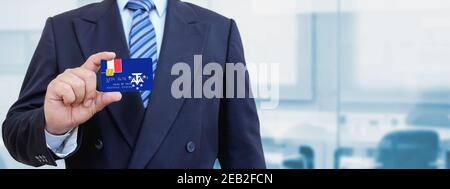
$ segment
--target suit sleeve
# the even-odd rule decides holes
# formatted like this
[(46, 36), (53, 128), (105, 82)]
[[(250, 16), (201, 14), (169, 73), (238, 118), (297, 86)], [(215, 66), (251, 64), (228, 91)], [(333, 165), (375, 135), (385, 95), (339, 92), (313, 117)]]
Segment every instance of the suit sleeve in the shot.
[[(221, 101), (220, 117), (219, 152), (219, 161), (223, 169), (242, 169), (246, 168), (255, 169), (266, 168), (261, 141), (259, 120), (254, 99), (248, 93), (244, 98), (223, 98)], [(230, 29), (228, 42), (227, 63), (245, 63), (243, 48), (239, 32), (235, 23), (232, 19), (230, 22)], [(236, 82), (245, 82), (246, 90), (250, 92), (250, 83), (248, 74), (246, 71), (245, 81), (239, 81), (236, 79), (233, 84), (226, 82), (224, 89), (226, 91), (233, 87), (236, 93)], [(229, 80), (225, 77), (225, 81)]]
[(56, 165), (55, 159), (56, 157), (47, 147), (45, 136), (45, 121), (43, 105), (47, 86), (52, 79), (55, 78), (58, 73), (56, 58), (55, 42), (51, 17), (46, 22), (42, 35), (32, 59), (23, 82), (20, 94), (18, 100), (13, 104), (8, 113), (2, 127), (2, 134), (5, 146), (13, 158), (20, 162), (33, 166), (52, 165)]

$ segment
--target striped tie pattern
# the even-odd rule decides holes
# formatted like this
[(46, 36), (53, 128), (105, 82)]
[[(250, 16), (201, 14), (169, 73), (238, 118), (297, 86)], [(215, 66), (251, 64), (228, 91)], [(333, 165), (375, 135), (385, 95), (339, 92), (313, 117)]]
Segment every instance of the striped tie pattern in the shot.
[[(133, 11), (132, 21), (132, 25), (131, 30), (129, 36), (129, 49), (131, 58), (151, 58), (153, 61), (153, 72), (154, 74), (157, 66), (157, 50), (156, 35), (154, 27), (150, 19), (150, 11), (154, 10), (155, 6), (152, 0), (130, 0), (125, 7)], [(141, 91), (140, 93), (143, 104), (145, 108), (147, 108), (151, 91)]]

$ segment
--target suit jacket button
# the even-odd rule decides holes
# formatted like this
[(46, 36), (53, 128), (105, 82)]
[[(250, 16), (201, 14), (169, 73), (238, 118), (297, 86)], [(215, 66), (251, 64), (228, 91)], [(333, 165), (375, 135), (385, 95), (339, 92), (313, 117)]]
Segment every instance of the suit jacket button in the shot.
[(95, 145), (95, 147), (97, 150), (101, 150), (103, 148), (103, 144), (102, 140), (98, 139), (97, 138)]
[(193, 141), (189, 141), (186, 145), (186, 148), (187, 152), (191, 153), (195, 151), (195, 143)]

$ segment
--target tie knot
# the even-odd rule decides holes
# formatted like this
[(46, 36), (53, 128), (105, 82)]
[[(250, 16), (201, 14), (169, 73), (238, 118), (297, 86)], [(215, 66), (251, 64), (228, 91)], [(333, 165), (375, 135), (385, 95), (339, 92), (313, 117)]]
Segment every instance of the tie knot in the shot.
[(129, 0), (129, 1), (126, 6), (126, 8), (127, 8), (134, 11), (138, 10), (149, 11), (153, 10), (155, 7), (155, 6), (152, 0)]

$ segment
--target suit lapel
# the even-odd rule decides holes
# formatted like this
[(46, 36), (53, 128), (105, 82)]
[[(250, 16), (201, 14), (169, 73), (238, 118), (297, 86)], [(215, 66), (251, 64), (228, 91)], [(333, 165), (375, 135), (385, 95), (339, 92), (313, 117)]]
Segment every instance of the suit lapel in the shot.
[(160, 57), (155, 75), (154, 86), (146, 113), (143, 122), (143, 124), (128, 168), (145, 168), (156, 152), (172, 126), (184, 102), (184, 99), (176, 99), (171, 96), (171, 83), (177, 78), (171, 75), (172, 65), (178, 62), (183, 62), (191, 64), (191, 69), (193, 66), (193, 58), (195, 54), (202, 54), (203, 50), (203, 45), (206, 40), (207, 33), (209, 28), (207, 24), (197, 22), (195, 13), (185, 4), (177, 0), (169, 0), (168, 4), (164, 36)]
[[(92, 11), (86, 13), (82, 19), (78, 19), (74, 21), (74, 25), (78, 40), (85, 59), (91, 55), (99, 52), (106, 51), (116, 52), (118, 58), (128, 58), (129, 54), (123, 30), (123, 28), (119, 10), (115, 0), (105, 0), (91, 9)], [(127, 127), (139, 127), (144, 115), (144, 108), (138, 93), (124, 93), (121, 101), (110, 105), (106, 108), (111, 115), (121, 133), (130, 147), (131, 149), (134, 145), (135, 138)], [(97, 80), (99, 83), (99, 75)]]

